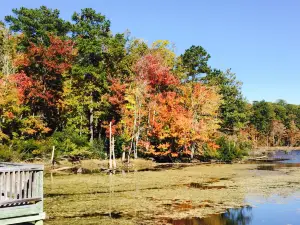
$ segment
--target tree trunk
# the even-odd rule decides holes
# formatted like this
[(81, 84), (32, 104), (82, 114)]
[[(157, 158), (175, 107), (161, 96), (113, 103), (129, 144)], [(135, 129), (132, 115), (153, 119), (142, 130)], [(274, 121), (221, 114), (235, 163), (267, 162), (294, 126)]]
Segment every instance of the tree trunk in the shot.
[(193, 159), (194, 155), (195, 147), (194, 143), (192, 143), (191, 150), (191, 159)]
[(14, 68), (11, 49), (9, 45), (10, 39), (10, 35), (7, 29), (4, 29), (3, 32), (4, 32), (3, 35), (3, 52), (0, 56), (0, 61), (2, 61), (2, 68), (0, 68), (0, 72), (6, 77), (11, 74), (15, 73), (15, 68)]
[(116, 163), (115, 154), (115, 144), (114, 135), (112, 138), (112, 150), (113, 164), (113, 168), (115, 171), (117, 167)]
[[(90, 128), (89, 126), (90, 132), (90, 142), (92, 143), (94, 138), (93, 123), (94, 116), (93, 113), (93, 107), (91, 107), (90, 110), (90, 117), (89, 122)], [(93, 103), (93, 100), (91, 100), (91, 103)]]
[(55, 152), (55, 146), (53, 146), (51, 158), (52, 169), (54, 166), (55, 162), (54, 158)]
[(139, 138), (138, 133), (137, 135), (135, 145), (135, 149), (134, 147), (135, 151), (134, 154), (134, 158), (137, 159), (138, 158), (137, 151), (138, 144)]
[(101, 125), (101, 121), (100, 120), (99, 127), (98, 139), (101, 143), (102, 138), (101, 137), (102, 129)]
[(128, 164), (130, 160), (130, 157), (132, 150), (133, 145), (134, 137), (132, 137), (131, 142), (130, 148), (128, 154)]
[(122, 162), (124, 162), (126, 157), (126, 154), (124, 150), (122, 153)]
[[(2, 133), (1, 120), (0, 118), (0, 135)], [(0, 139), (0, 144), (2, 144), (2, 139)]]
[(109, 169), (112, 169), (112, 130), (111, 126), (112, 128), (112, 124), (110, 121), (110, 130), (109, 139), (110, 137), (109, 142)]
[[(138, 120), (137, 131), (136, 138), (135, 147), (134, 158), (136, 159), (138, 158), (137, 153), (138, 144), (139, 140), (140, 132), (140, 121), (141, 117), (140, 114), (140, 110), (138, 113)], [(140, 108), (140, 105), (139, 106)]]
[(134, 158), (135, 156), (135, 150), (136, 146), (134, 146), (135, 130), (136, 130), (137, 118), (137, 113), (135, 108), (134, 115), (134, 124), (132, 134), (131, 144), (128, 155), (128, 161), (129, 163), (131, 153), (132, 151), (132, 147), (134, 147)]
[(135, 141), (133, 154), (135, 159), (137, 159), (137, 145), (138, 141), (136, 137)]
[(82, 122), (83, 118), (81, 114), (80, 119), (80, 136), (82, 136)]

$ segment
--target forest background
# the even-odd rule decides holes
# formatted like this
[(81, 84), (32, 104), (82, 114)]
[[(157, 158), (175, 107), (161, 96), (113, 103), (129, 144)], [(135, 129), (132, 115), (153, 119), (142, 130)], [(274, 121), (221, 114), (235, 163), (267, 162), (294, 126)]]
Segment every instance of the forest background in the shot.
[(222, 71), (209, 65), (210, 54), (201, 46), (192, 46), (180, 55), (176, 55), (172, 44), (166, 40), (158, 40), (150, 45), (140, 39), (132, 38), (129, 32), (113, 34), (110, 29), (110, 21), (103, 15), (90, 8), (83, 9), (73, 14), (70, 21), (62, 20), (58, 9), (53, 10), (43, 6), (37, 9), (21, 8), (12, 10), (12, 14), (5, 17), (4, 22), (0, 24), (0, 160), (11, 161), (39, 158), (45, 159), (50, 158), (53, 145), (56, 149), (55, 157), (106, 158), (109, 147), (110, 124), (115, 143), (117, 157), (152, 157), (159, 161), (189, 160), (195, 158), (202, 160), (216, 159), (228, 162), (242, 157), (258, 146), (300, 146), (300, 106), (290, 104), (281, 99), (274, 103), (262, 101), (248, 102), (241, 93), (241, 84), (231, 70)]

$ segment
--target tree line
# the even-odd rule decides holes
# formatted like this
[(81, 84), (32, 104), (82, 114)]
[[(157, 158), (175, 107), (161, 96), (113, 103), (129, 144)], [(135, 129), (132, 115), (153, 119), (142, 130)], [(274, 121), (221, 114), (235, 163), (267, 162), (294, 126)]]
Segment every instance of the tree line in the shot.
[(58, 9), (53, 10), (42, 6), (36, 9), (21, 8), (12, 10), (12, 15), (6, 16), (0, 24), (0, 159), (5, 160), (25, 159), (32, 157), (49, 157), (52, 146), (56, 146), (57, 156), (100, 157), (105, 158), (108, 148), (109, 124), (114, 137), (117, 156), (138, 157), (154, 157), (161, 160), (172, 160), (198, 158), (204, 160), (214, 158), (229, 160), (243, 156), (251, 148), (259, 146), (300, 146), (300, 106), (289, 104), (282, 100), (275, 103), (262, 101), (249, 104), (241, 92), (241, 84), (231, 70), (222, 71), (211, 67), (209, 63), (210, 55), (202, 46), (192, 46), (179, 56), (175, 54), (174, 47), (169, 41), (159, 40), (149, 44), (140, 39), (132, 38), (129, 32), (112, 34), (110, 21), (103, 15), (90, 8), (83, 9), (73, 14), (70, 21), (63, 20)]

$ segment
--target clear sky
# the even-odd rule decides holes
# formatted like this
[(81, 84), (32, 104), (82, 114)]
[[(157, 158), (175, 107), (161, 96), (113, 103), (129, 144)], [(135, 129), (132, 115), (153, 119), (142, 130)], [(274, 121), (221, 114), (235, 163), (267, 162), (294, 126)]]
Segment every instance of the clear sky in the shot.
[(51, 8), (58, 8), (61, 12), (61, 18), (70, 19), (73, 12), (78, 11), (82, 8), (90, 7), (105, 15), (112, 21), (112, 32), (123, 32), (128, 29), (133, 37), (142, 38), (150, 43), (159, 39), (166, 39), (175, 44), (177, 55), (181, 53), (192, 45), (202, 45), (212, 56), (210, 63), (212, 67), (225, 70), (230, 67), (236, 74), (238, 79), (243, 82), (243, 93), (249, 101), (260, 100), (274, 101), (278, 99), (284, 99), (291, 103), (300, 104), (300, 1), (296, 0), (178, 0), (91, 0), (25, 0), (2, 0), (0, 11), (0, 19), (11, 13), (11, 8), (28, 7), (37, 7), (45, 5)]

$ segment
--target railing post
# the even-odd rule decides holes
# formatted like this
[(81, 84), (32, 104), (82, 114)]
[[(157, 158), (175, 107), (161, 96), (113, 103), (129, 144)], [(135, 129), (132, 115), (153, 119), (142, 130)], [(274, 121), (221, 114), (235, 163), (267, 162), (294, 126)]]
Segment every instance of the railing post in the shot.
[(8, 180), (9, 182), (7, 174), (9, 173), (5, 172), (4, 175), (4, 200), (8, 199), (7, 198), (7, 190)]
[(3, 179), (4, 175), (3, 172), (0, 172), (0, 201), (3, 199), (2, 194), (3, 194), (3, 190), (4, 178)]
[(1, 208), (0, 213), (0, 224), (15, 224), (32, 221), (33, 222), (39, 222), (39, 224), (43, 224), (43, 219), (45, 219), (45, 214), (43, 211), (43, 172), (44, 166), (42, 165), (27, 164), (9, 163), (0, 163), (0, 204)]

